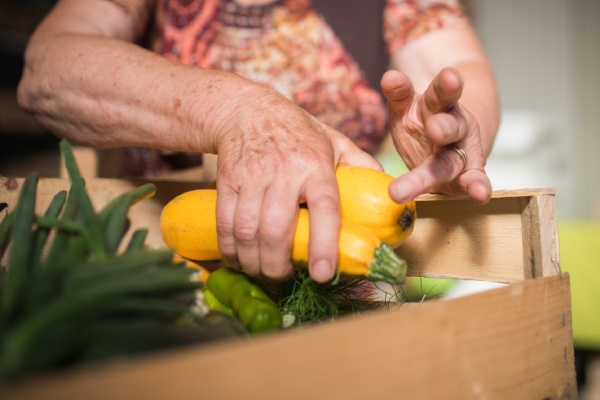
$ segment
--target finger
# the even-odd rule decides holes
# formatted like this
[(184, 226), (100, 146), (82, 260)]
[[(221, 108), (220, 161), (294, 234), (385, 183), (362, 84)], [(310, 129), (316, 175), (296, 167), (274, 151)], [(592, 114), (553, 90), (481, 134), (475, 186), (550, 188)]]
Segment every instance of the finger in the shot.
[(399, 115), (405, 115), (410, 106), (414, 97), (414, 88), (412, 83), (408, 77), (399, 71), (392, 70), (388, 70), (383, 75), (380, 83), (382, 91), (388, 102), (388, 107), (395, 113)]
[(449, 182), (456, 178), (463, 170), (464, 166), (461, 158), (455, 151), (449, 148), (443, 148), (426, 158), (424, 162), (409, 172), (396, 179), (390, 184), (389, 193), (393, 200), (399, 203), (405, 203), (413, 199), (420, 194), (425, 192), (429, 189)]
[(309, 274), (316, 282), (327, 282), (333, 278), (337, 264), (339, 231), (341, 222), (339, 195), (333, 168), (327, 171), (320, 171), (317, 178), (307, 183), (306, 200), (308, 206), (310, 223), (309, 234)]
[(445, 68), (435, 77), (429, 86), (425, 91), (422, 98), (426, 106), (424, 109), (429, 111), (429, 113), (435, 114), (449, 111), (456, 105), (461, 95), (463, 86), (463, 80), (461, 75), (455, 70), (451, 68)]
[(264, 189), (258, 186), (253, 188), (248, 188), (240, 191), (234, 217), (233, 231), (238, 261), (246, 274), (256, 276), (261, 273), (259, 232), (261, 213), (263, 205)]
[(286, 185), (279, 185), (276, 187), (272, 186), (266, 193), (262, 208), (260, 226), (260, 238), (259, 242), (260, 252), (260, 263), (261, 273), (266, 277), (279, 280), (292, 277), (294, 269), (291, 260), (292, 249), (298, 212), (298, 191)]
[(425, 120), (424, 129), (424, 134), (431, 142), (440, 147), (461, 141), (467, 137), (469, 129), (468, 123), (463, 115), (458, 112), (451, 112), (447, 113), (442, 113), (431, 115)]
[(217, 195), (216, 212), (217, 228), (218, 244), (219, 250), (226, 262), (232, 266), (237, 267), (236, 247), (234, 233), (233, 231), (235, 210), (237, 205), (237, 194), (232, 188), (227, 185), (217, 183)]
[(475, 168), (467, 170), (459, 176), (458, 183), (464, 192), (467, 193), (470, 198), (479, 203), (484, 204), (490, 200), (492, 192), (492, 186), (488, 176), (483, 169)]
[(348, 137), (338, 132), (331, 128), (325, 127), (334, 142), (334, 147), (339, 153), (339, 157), (337, 163), (338, 166), (343, 165), (349, 165), (373, 169), (383, 171), (383, 167), (379, 161), (378, 161), (366, 152), (357, 147)]

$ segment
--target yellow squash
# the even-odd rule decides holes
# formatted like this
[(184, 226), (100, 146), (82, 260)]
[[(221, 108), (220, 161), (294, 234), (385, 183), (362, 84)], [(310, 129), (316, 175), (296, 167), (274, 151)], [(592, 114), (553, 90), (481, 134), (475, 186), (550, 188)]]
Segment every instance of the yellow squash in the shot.
[(395, 179), (386, 173), (370, 169), (351, 166), (339, 166), (336, 171), (336, 175), (340, 193), (341, 213), (343, 219), (354, 221), (371, 229), (380, 239), (388, 244), (393, 248), (400, 246), (410, 236), (413, 231), (417, 215), (415, 201), (400, 204), (393, 201), (389, 195), (388, 186)]
[(160, 219), (160, 227), (163, 239), (168, 247), (181, 256), (196, 261), (219, 260), (223, 258), (218, 248), (216, 225), (216, 208), (217, 192), (213, 189), (203, 189), (184, 192), (173, 199), (163, 208)]
[(205, 286), (207, 281), (208, 277), (211, 273), (210, 271), (198, 263), (188, 259), (182, 257), (177, 255), (173, 256), (173, 263), (185, 263), (186, 267), (193, 269), (197, 271), (197, 280)]
[[(223, 259), (218, 249), (216, 226), (216, 190), (203, 189), (186, 192), (176, 197), (164, 207), (160, 221), (161, 231), (165, 242), (177, 255), (194, 260), (212, 260)], [(338, 269), (344, 275), (367, 278), (376, 281), (384, 281), (395, 284), (404, 282), (407, 267), (405, 261), (399, 258), (390, 246), (381, 240), (368, 228), (349, 220), (342, 220), (340, 232)], [(308, 210), (300, 208), (294, 240), (292, 254), (292, 262), (299, 267), (306, 267), (308, 260), (309, 225)]]
[[(383, 281), (393, 284), (400, 284), (404, 282), (407, 269), (407, 263), (398, 257), (390, 246), (381, 240), (369, 229), (362, 225), (349, 220), (342, 220), (339, 239), (338, 269), (343, 275), (367, 279), (375, 281)], [(294, 239), (292, 251), (292, 260), (294, 265), (304, 267), (308, 264), (309, 218), (308, 209), (300, 209)]]

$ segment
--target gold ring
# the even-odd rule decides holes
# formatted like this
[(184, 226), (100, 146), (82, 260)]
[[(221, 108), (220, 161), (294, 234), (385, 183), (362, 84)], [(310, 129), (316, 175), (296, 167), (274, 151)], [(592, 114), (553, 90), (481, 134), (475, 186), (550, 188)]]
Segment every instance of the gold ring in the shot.
[(449, 145), (448, 147), (452, 150), (457, 153), (461, 160), (463, 165), (463, 167), (461, 171), (462, 172), (466, 169), (468, 161), (468, 157), (467, 154), (464, 149), (458, 146), (454, 145)]

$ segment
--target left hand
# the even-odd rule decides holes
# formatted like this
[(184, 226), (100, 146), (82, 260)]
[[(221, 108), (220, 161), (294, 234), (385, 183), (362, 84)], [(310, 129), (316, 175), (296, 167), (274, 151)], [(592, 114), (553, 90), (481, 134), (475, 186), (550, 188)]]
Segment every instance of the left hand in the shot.
[[(463, 87), (463, 79), (459, 72), (451, 68), (444, 68), (432, 81), (423, 94), (416, 93), (409, 78), (400, 72), (392, 70), (385, 73), (381, 81), (382, 90), (387, 99), (391, 134), (397, 150), (411, 171), (395, 180), (390, 186), (389, 191), (393, 200), (403, 203), (427, 191), (443, 193), (464, 198), (468, 197), (480, 203), (486, 203), (490, 199), (492, 190), (491, 183), (484, 170), (485, 158), (481, 143), (479, 124), (473, 115), (460, 104), (459, 100)], [(465, 164), (453, 147), (462, 148), (468, 157)]]

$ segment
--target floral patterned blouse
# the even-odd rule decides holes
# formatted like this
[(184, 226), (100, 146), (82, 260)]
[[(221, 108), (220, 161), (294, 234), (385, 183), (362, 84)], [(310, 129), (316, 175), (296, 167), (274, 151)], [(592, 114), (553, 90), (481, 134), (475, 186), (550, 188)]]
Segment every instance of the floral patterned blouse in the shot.
[[(366, 79), (364, 71), (323, 15), (318, 10), (319, 3), (334, 2), (330, 0), (277, 0), (262, 6), (241, 6), (233, 0), (157, 0), (150, 15), (149, 47), (158, 54), (185, 64), (234, 72), (258, 83), (269, 85), (322, 121), (343, 133), (364, 150), (372, 154), (377, 151), (387, 133), (387, 114), (384, 100), (378, 87)], [(411, 40), (433, 30), (464, 23), (465, 17), (458, 0), (354, 0), (369, 8), (379, 2), (383, 11), (382, 26), (369, 28), (378, 30), (385, 50), (389, 55)], [(133, 15), (141, 18), (145, 14), (134, 8), (136, 1), (118, 1)], [(343, 15), (344, 8), (354, 1), (338, 1), (338, 14)], [(365, 29), (365, 26), (348, 26), (350, 30)]]

